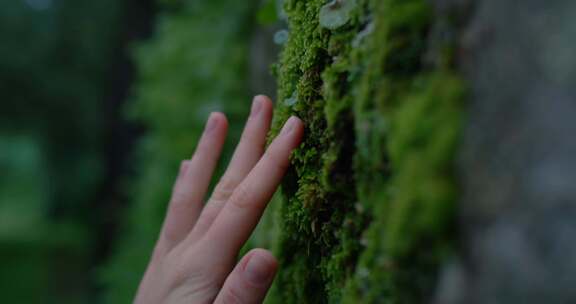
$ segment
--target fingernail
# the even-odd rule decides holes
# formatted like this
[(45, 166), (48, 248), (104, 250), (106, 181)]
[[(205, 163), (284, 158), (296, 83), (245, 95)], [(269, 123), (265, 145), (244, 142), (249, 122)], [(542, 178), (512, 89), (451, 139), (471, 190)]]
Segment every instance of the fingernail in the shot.
[(206, 133), (210, 132), (216, 128), (218, 124), (218, 120), (216, 117), (216, 113), (212, 113), (209, 118), (205, 128), (205, 133)]
[(281, 132), (283, 135), (288, 134), (292, 132), (295, 128), (299, 119), (293, 116), (288, 119), (288, 120), (285, 124)]
[(259, 256), (255, 254), (250, 259), (247, 264), (245, 268), (245, 273), (248, 280), (252, 283), (256, 285), (262, 285), (268, 283), (273, 273), (273, 266), (265, 257)]
[(262, 108), (262, 101), (260, 96), (256, 96), (253, 101), (251, 111), (251, 116), (253, 117), (259, 114)]

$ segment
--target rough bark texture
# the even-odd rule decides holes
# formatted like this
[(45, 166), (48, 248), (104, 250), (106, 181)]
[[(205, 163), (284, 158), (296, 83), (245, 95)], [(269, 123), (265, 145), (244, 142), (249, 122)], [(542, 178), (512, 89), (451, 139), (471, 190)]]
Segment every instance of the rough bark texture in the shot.
[(576, 142), (574, 136), (576, 129), (576, 80), (576, 23), (574, 16), (576, 5), (574, 1), (452, 1), (436, 1), (442, 13), (466, 10), (469, 20), (463, 30), (460, 40), (461, 49), (460, 64), (471, 88), (471, 95), (464, 144), (462, 148), (460, 170), (463, 188), (460, 223), (463, 229), (461, 261), (454, 264), (445, 271), (438, 303), (576, 303), (576, 261), (574, 237), (576, 233), (576, 208), (574, 204), (576, 189), (573, 184), (576, 179)]

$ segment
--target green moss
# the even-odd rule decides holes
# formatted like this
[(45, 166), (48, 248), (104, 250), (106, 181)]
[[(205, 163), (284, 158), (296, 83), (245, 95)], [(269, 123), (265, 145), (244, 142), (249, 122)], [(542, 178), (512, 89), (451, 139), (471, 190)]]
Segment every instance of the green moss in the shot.
[(282, 266), (278, 281), (269, 301), (283, 303), (421, 303), (430, 295), (435, 284), (436, 270), (453, 246), (454, 203), (457, 192), (452, 175), (454, 153), (459, 134), (463, 94), (463, 86), (449, 64), (449, 58), (434, 58), (435, 64), (424, 62), (428, 53), (437, 53), (446, 57), (450, 52), (430, 52), (452, 46), (430, 41), (430, 31), (435, 20), (425, 0), (359, 0), (346, 24), (330, 30), (319, 25), (319, 13), (326, 2), (322, 0), (289, 0), (285, 3), (291, 34), (275, 71), (278, 75), (280, 100), (285, 100), (296, 94), (298, 102), (292, 106), (279, 105), (274, 131), (291, 115), (301, 116), (307, 127), (303, 145), (293, 154), (293, 166), (283, 185), (283, 204), (280, 211), (281, 233), (277, 250)]

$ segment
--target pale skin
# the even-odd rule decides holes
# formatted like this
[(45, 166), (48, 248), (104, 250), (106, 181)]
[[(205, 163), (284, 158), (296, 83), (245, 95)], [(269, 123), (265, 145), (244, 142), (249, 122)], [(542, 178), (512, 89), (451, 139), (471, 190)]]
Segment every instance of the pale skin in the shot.
[(212, 113), (192, 158), (182, 162), (179, 175), (174, 186), (166, 217), (150, 262), (135, 299), (136, 304), (245, 303), (262, 303), (278, 269), (277, 260), (265, 249), (253, 249), (237, 262), (239, 251), (252, 233), (269, 201), (280, 183), (289, 165), (289, 158), (292, 152), (301, 142), (304, 130), (303, 124), (300, 119), (291, 116), (280, 133), (266, 150), (266, 138), (272, 119), (272, 102), (266, 96), (256, 96), (253, 102), (251, 112), (239, 143), (223, 176), (206, 202), (205, 199), (213, 172), (218, 162), (228, 127), (226, 117), (220, 113)]

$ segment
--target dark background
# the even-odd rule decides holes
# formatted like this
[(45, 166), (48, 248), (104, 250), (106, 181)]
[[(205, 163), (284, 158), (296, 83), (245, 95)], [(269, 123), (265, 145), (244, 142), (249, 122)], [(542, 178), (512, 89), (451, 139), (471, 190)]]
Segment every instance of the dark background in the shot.
[(135, 67), (130, 55), (130, 45), (151, 36), (157, 7), (151, 1), (109, 0), (95, 1), (81, 0), (0, 1), (0, 98), (2, 105), (0, 113), (0, 253), (1, 260), (0, 283), (4, 303), (67, 303), (90, 302), (99, 289), (90, 276), (111, 253), (111, 247), (119, 225), (121, 211), (127, 203), (127, 194), (119, 185), (119, 180), (131, 171), (129, 160), (135, 140), (144, 128), (137, 123), (127, 123), (122, 110), (135, 77)]

